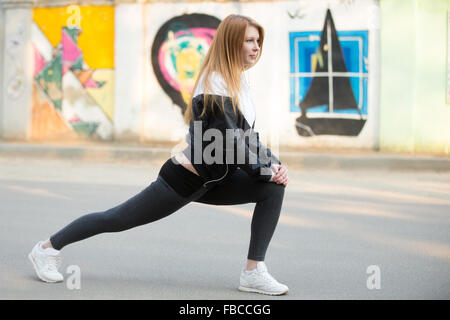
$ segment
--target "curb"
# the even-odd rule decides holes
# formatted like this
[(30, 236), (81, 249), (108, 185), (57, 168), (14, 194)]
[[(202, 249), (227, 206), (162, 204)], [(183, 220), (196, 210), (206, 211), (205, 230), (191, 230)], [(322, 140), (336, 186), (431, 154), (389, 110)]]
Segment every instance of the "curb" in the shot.
[(171, 153), (169, 148), (157, 148), (102, 146), (70, 146), (48, 145), (22, 144), (0, 144), (0, 157), (29, 157), (41, 159), (61, 159), (85, 161), (94, 161), (99, 162), (104, 161), (108, 162), (121, 161), (146, 161), (150, 160), (157, 161), (165, 161), (170, 157)]
[[(418, 171), (450, 172), (450, 157), (441, 157), (389, 154), (376, 152), (358, 151), (349, 153), (337, 152), (324, 153), (326, 151), (282, 151), (278, 154), (280, 159), (288, 168), (300, 169), (373, 170)], [(170, 158), (172, 149), (168, 147), (155, 147), (104, 145), (63, 146), (57, 145), (22, 143), (0, 143), (0, 157), (6, 158), (23, 157), (28, 157), (40, 159), (61, 159), (98, 162), (119, 162), (123, 161), (144, 162), (155, 164), (161, 164)]]

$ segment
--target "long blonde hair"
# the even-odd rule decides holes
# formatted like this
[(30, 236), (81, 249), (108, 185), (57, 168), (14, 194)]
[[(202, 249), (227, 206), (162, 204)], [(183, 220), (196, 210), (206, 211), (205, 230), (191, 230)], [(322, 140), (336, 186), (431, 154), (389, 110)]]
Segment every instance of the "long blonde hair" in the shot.
[[(263, 27), (250, 17), (232, 14), (226, 17), (219, 25), (207, 54), (204, 59), (193, 90), (192, 95), (199, 84), (199, 80), (203, 77), (204, 99), (204, 109), (200, 116), (202, 117), (213, 108), (214, 103), (209, 103), (209, 98), (212, 97), (213, 102), (217, 102), (214, 96), (207, 95), (206, 93), (211, 91), (210, 77), (213, 72), (220, 74), (224, 80), (227, 87), (228, 93), (232, 99), (233, 110), (236, 114), (236, 109), (239, 105), (239, 101), (238, 97), (240, 89), (241, 73), (249, 68), (244, 65), (242, 49), (245, 39), (246, 30), (250, 26), (257, 28), (259, 33), (259, 39), (258, 43), (260, 48), (255, 64), (258, 61), (261, 55), (264, 38), (264, 31)], [(193, 118), (192, 107), (192, 98), (191, 98), (186, 109), (184, 116), (185, 123), (189, 124)], [(225, 113), (222, 96), (221, 110)]]

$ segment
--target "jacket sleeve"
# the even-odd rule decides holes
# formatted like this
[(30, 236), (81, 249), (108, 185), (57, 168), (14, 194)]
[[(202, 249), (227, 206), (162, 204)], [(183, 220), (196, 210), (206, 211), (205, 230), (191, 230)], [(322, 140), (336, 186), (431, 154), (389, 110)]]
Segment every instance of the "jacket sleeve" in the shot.
[(269, 181), (272, 175), (271, 165), (275, 163), (279, 164), (280, 162), (272, 153), (269, 148), (267, 148), (260, 143), (259, 138), (259, 134), (251, 128), (245, 132), (237, 126), (237, 117), (234, 113), (231, 103), (231, 99), (227, 98), (224, 102), (225, 110), (222, 129), (228, 129), (229, 132), (225, 134), (226, 139), (225, 144), (225, 151), (227, 155), (232, 151), (234, 164), (235, 163), (248, 174), (264, 181)]
[(272, 164), (281, 164), (281, 162), (271, 151), (271, 150), (261, 143), (259, 139), (259, 133), (255, 132), (256, 139), (250, 140), (249, 145), (250, 148), (255, 148), (259, 150), (260, 156), (265, 158), (264, 162)]

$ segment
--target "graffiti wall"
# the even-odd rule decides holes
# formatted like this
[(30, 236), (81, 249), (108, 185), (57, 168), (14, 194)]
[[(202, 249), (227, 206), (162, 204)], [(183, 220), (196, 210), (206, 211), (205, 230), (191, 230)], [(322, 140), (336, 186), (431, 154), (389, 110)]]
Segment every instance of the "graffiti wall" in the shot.
[(114, 6), (68, 6), (53, 8), (35, 8), (33, 12), (32, 33), (31, 37), (34, 57), (31, 138), (37, 139), (71, 137), (90, 137), (104, 139), (111, 139), (113, 131), (114, 97)]
[(314, 146), (376, 147), (378, 120), (377, 96), (379, 85), (378, 66), (379, 8), (374, 1), (348, 1), (316, 1), (314, 7), (300, 4), (290, 10), (289, 23), (289, 108), (291, 117), (295, 115), (295, 129), (301, 145)]
[[(231, 13), (250, 16), (264, 26), (266, 34), (262, 56), (257, 65), (246, 72), (245, 76), (253, 93), (257, 115), (255, 126), (264, 142), (272, 146), (325, 146), (374, 147), (377, 143), (379, 80), (379, 6), (376, 0), (316, 0), (308, 1), (192, 2), (188, 1), (132, 3), (118, 3), (113, 6), (76, 5), (71, 6), (31, 8), (31, 26), (20, 28), (20, 18), (14, 28), (9, 28), (10, 38), (7, 54), (11, 62), (5, 89), (10, 99), (24, 94), (28, 77), (32, 79), (29, 91), (30, 100), (28, 137), (35, 139), (69, 139), (82, 137), (87, 139), (147, 141), (152, 140), (178, 142), (185, 139), (187, 131), (183, 116), (201, 65), (221, 21)], [(24, 43), (30, 43), (32, 70), (19, 59), (14, 64), (15, 51), (22, 50)]]
[[(149, 63), (149, 71), (146, 85), (149, 94), (144, 104), (143, 134), (147, 140), (168, 140), (174, 142), (184, 139), (187, 129), (183, 121), (184, 112), (193, 90), (201, 65), (215, 34), (216, 30), (222, 19), (232, 12), (231, 4), (210, 2), (208, 3), (188, 3), (153, 4), (146, 7), (144, 24), (146, 32), (145, 36), (149, 50), (145, 52), (145, 61)], [(164, 126), (157, 125), (165, 122)], [(158, 130), (153, 129), (158, 126)]]
[(367, 120), (368, 54), (368, 34), (367, 30), (344, 31), (338, 32), (333, 21), (331, 10), (327, 10), (325, 21), (321, 32), (290, 32), (290, 52), (291, 80), (290, 111), (302, 113), (296, 120), (296, 128), (299, 134), (306, 137), (317, 135), (334, 135), (355, 136), (359, 135)]
[[(157, 86), (161, 92), (152, 91), (146, 104), (147, 109), (143, 132), (149, 139), (154, 138), (174, 140), (182, 138), (184, 133), (181, 119), (199, 68), (218, 23), (230, 13), (244, 14), (253, 17), (265, 27), (266, 33), (263, 55), (257, 66), (247, 71), (247, 77), (253, 90), (258, 114), (256, 126), (264, 139), (272, 144), (298, 146), (361, 146), (372, 147), (376, 144), (377, 128), (376, 92), (378, 88), (378, 75), (369, 71), (378, 68), (377, 45), (377, 34), (379, 30), (379, 11), (376, 1), (369, 0), (355, 1), (332, 1), (319, 0), (315, 1), (260, 2), (242, 3), (238, 6), (227, 3), (189, 4), (189, 10), (185, 10), (187, 4), (149, 5), (147, 9), (147, 40), (151, 50), (149, 54), (151, 63), (147, 88)], [(166, 128), (153, 129), (161, 122), (167, 123)]]
[(219, 19), (211, 15), (195, 14), (186, 14), (174, 17), (169, 20), (160, 27), (152, 43), (151, 56), (152, 67), (156, 77), (161, 87), (164, 91), (171, 99), (174, 104), (180, 107), (183, 113), (190, 99), (200, 68), (215, 34), (215, 31), (220, 23)]

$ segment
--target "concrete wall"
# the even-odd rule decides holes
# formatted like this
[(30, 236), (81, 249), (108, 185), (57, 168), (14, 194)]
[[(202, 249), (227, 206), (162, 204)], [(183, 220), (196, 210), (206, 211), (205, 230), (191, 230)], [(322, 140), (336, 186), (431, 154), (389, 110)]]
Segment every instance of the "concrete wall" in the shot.
[(450, 10), (450, 1), (444, 0), (381, 0), (382, 29), (381, 42), (381, 93), (380, 116), (380, 146), (381, 150), (416, 152), (427, 152), (449, 154), (450, 150), (450, 105), (446, 103), (447, 93), (448, 61), (448, 10)]
[[(37, 1), (34, 8), (27, 8), (29, 44), (22, 48), (25, 57), (21, 61), (27, 72), (25, 97), (19, 109), (9, 100), (2, 99), (3, 138), (16, 137), (34, 140), (89, 138), (87, 139), (144, 141), (161, 140), (175, 142), (182, 141), (188, 129), (182, 120), (183, 101), (195, 75), (195, 68), (208, 46), (208, 36), (213, 34), (215, 20), (219, 22), (229, 14), (237, 13), (251, 16), (265, 27), (266, 33), (262, 59), (246, 75), (254, 94), (257, 109), (256, 128), (263, 138), (275, 151), (278, 146), (327, 148), (331, 147), (378, 148), (379, 134), (380, 7), (377, 0), (306, 0), (302, 1), (279, 1), (213, 2), (175, 1), (171, 3), (152, 1), (89, 1), (78, 7), (82, 18), (78, 23), (74, 16), (77, 12), (69, 10), (69, 1)], [(308, 109), (306, 123), (301, 120), (299, 104), (306, 95), (319, 60), (317, 51), (328, 8), (330, 9), (348, 71), (337, 76), (348, 78), (358, 109), (335, 110), (329, 113), (326, 105)], [(64, 29), (69, 23), (79, 25), (82, 32), (78, 37), (70, 30)], [(15, 74), (13, 69), (3, 70), (3, 96), (6, 91), (5, 79)], [(340, 130), (343, 122), (360, 127), (351, 133)], [(163, 33), (163, 25), (173, 21), (176, 31)], [(19, 12), (3, 10), (5, 17), (19, 17)], [(319, 123), (319, 128), (308, 127), (310, 122)], [(90, 53), (96, 52), (97, 60), (90, 60)], [(201, 49), (193, 49), (192, 43), (201, 44)], [(4, 126), (12, 119), (14, 128)], [(328, 91), (323, 91), (318, 95), (328, 95)], [(28, 65), (29, 57), (35, 64)], [(191, 14), (200, 14), (194, 20)]]
[[(4, 62), (3, 64), (4, 58), (4, 32), (5, 28), (4, 19), (4, 12), (0, 6), (0, 88), (3, 88), (3, 84)], [(4, 90), (0, 89), (0, 137), (4, 136), (3, 135), (3, 91)]]
[(2, 63), (0, 81), (1, 86), (0, 119), (1, 123), (0, 127), (2, 136), (6, 138), (21, 139), (27, 139), (30, 127), (29, 122), (30, 117), (32, 82), (31, 81), (32, 76), (31, 72), (33, 64), (30, 47), (30, 34), (31, 12), (30, 6), (25, 0), (19, 5), (9, 9), (2, 11), (2, 21), (3, 25), (2, 32), (2, 55), (1, 53)]

